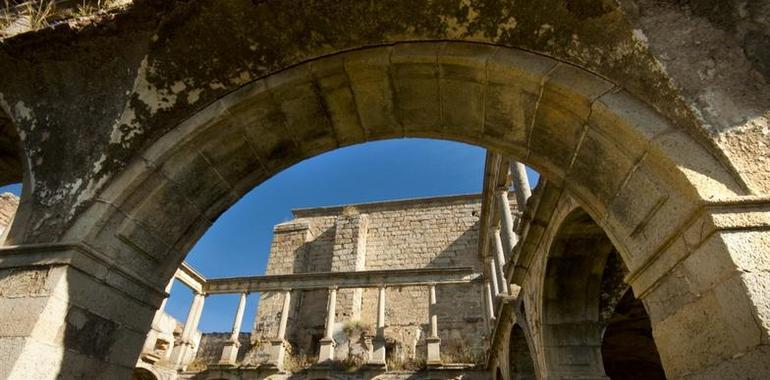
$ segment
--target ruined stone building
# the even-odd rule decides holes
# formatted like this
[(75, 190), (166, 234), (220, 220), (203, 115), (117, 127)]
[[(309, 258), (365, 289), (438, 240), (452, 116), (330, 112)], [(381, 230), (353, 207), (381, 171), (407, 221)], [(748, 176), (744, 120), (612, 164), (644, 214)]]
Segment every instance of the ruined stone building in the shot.
[[(366, 367), (375, 370), (422, 367), (428, 358), (428, 343), (435, 337), (442, 364), (454, 364), (453, 370), (464, 369), (470, 372), (485, 359), (490, 329), (484, 303), (484, 255), (479, 254), (479, 229), (481, 217), (481, 197), (477, 194), (293, 210), (295, 219), (275, 226), (266, 276), (235, 279), (207, 279), (186, 264), (175, 277), (195, 289), (219, 281), (219, 288), (246, 290), (249, 283), (289, 274), (317, 274), (321, 278), (336, 277), (328, 282), (340, 287), (335, 294), (332, 332), (333, 346), (327, 358), (349, 368)], [(232, 368), (251, 369), (255, 376), (265, 376), (267, 371), (293, 366), (300, 360), (319, 363), (324, 349), (330, 301), (329, 288), (312, 285), (311, 281), (296, 281), (298, 289), (265, 292), (260, 295), (258, 312), (251, 333), (199, 334), (194, 327), (187, 327), (191, 336), (189, 353), (182, 354), (184, 325), (162, 311), (155, 317), (138, 366), (171, 379), (179, 368), (192, 377), (206, 369), (232, 372)], [(388, 281), (369, 281), (362, 287), (347, 288), (346, 284), (361, 275), (371, 278), (385, 274), (392, 276)], [(282, 362), (271, 350), (276, 336), (284, 336)], [(431, 335), (431, 314), (436, 316), (436, 336)], [(371, 358), (379, 347), (380, 362)], [(379, 302), (383, 302), (383, 316), (378, 316)], [(238, 311), (235, 324), (239, 326), (242, 313)], [(407, 279), (396, 284), (395, 276)], [(431, 286), (436, 302), (431, 304)]]
[[(424, 199), (313, 209), (294, 210), (295, 220), (276, 226), (266, 274), (369, 271), (407, 269), (467, 267), (477, 274), (481, 272), (483, 264), (478, 253), (478, 226), (481, 204), (478, 196), (459, 196), (446, 198)], [(439, 336), (445, 349), (450, 346), (458, 353), (467, 346), (481, 356), (485, 328), (480, 285), (459, 284), (437, 287), (436, 314), (440, 316)], [(391, 340), (392, 355), (400, 355), (400, 360), (426, 354), (416, 348), (425, 345), (425, 340), (429, 335), (429, 286), (425, 285), (385, 288), (385, 336)], [(324, 335), (328, 293), (326, 289), (298, 293), (292, 297), (294, 314), (290, 315), (288, 335), (300, 354), (317, 355), (320, 341)], [(348, 338), (342, 329), (359, 320), (373, 337), (377, 319), (378, 288), (340, 289), (337, 293), (335, 340), (340, 355), (347, 350)], [(254, 340), (268, 340), (274, 337), (282, 305), (281, 294), (265, 294), (260, 299), (258, 316), (254, 324)]]
[[(182, 363), (205, 351), (225, 362), (197, 373), (175, 369), (171, 375), (216, 379), (257, 377), (318, 379), (379, 378), (603, 379), (608, 378), (763, 379), (770, 377), (770, 56), (770, 0), (420, 0), (404, 1), (152, 0), (119, 1), (117, 7), (74, 7), (67, 1), (35, 1), (3, 4), (0, 23), (0, 185), (22, 183), (21, 197), (0, 253), (0, 379), (157, 378), (166, 375), (135, 367), (144, 360)], [(298, 211), (295, 221), (278, 227), (270, 274), (232, 279), (210, 279), (183, 264), (184, 257), (217, 218), (254, 187), (298, 162), (348, 145), (407, 137), (428, 137), (474, 144), (488, 151), (479, 211), (475, 245), (449, 265), (377, 269), (400, 238), (380, 247), (388, 232), (376, 223), (389, 207)], [(200, 337), (195, 328), (207, 296), (258, 292), (264, 296), (254, 338), (232, 330), (220, 350)], [(453, 298), (477, 304), (483, 318), (483, 354), (475, 369), (452, 366), (449, 343), (458, 335), (475, 348), (476, 330), (452, 327), (472, 315), (441, 317), (441, 303)], [(187, 283), (196, 294), (185, 326), (160, 316), (173, 277)], [(361, 353), (362, 371), (347, 373), (333, 366), (344, 330), (361, 329), (361, 344), (347, 351)], [(390, 353), (425, 352), (425, 365), (409, 373), (383, 370)], [(283, 368), (290, 342), (298, 353), (318, 351), (318, 363), (296, 373)], [(422, 330), (405, 328), (388, 307), (410, 301)], [(530, 196), (519, 174), (524, 164), (540, 172), (541, 180)], [(434, 251), (422, 259), (439, 263), (450, 257)], [(375, 330), (366, 335), (372, 314), (376, 292)], [(165, 336), (148, 348), (145, 344), (152, 333)], [(450, 247), (458, 230), (451, 230), (442, 241)], [(403, 236), (430, 224), (416, 221)], [(257, 364), (236, 366), (240, 354)], [(399, 287), (415, 293), (392, 298)], [(419, 242), (408, 241), (406, 252), (421, 247)], [(262, 350), (239, 351), (259, 342)], [(316, 311), (324, 307), (323, 328)]]

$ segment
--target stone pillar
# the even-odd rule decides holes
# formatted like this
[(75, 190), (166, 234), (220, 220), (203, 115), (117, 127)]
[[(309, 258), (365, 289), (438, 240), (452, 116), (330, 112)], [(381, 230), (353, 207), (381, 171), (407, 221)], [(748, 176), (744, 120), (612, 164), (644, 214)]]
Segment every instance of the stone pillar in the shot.
[(153, 318), (164, 297), (165, 280), (154, 285), (136, 278), (121, 277), (121, 267), (109, 267), (94, 261), (87, 261), (89, 265), (76, 266), (64, 263), (48, 265), (28, 264), (32, 258), (55, 261), (65, 253), (76, 260), (86, 257), (77, 248), (63, 247), (54, 252), (49, 247), (22, 247), (0, 247), (0, 351), (0, 379), (16, 380), (37, 379), (126, 379), (130, 378)]
[(386, 364), (386, 344), (384, 332), (385, 328), (385, 286), (380, 286), (378, 293), (378, 309), (377, 316), (376, 335), (373, 344), (373, 350), (370, 359), (369, 364), (380, 367), (384, 367)]
[(426, 339), (427, 347), (427, 365), (433, 366), (442, 364), (440, 354), (440, 344), (441, 340), (438, 335), (437, 321), (436, 298), (435, 285), (431, 284), (430, 287), (430, 296), (429, 305), (430, 321), (431, 335)]
[(285, 338), (290, 310), (291, 296), (291, 290), (286, 290), (285, 289), (278, 332), (276, 338), (271, 341), (271, 346), (269, 356), (269, 364), (282, 371), (284, 360), (286, 347), (287, 343)]
[[(738, 208), (729, 209), (725, 207), (713, 215), (703, 217), (663, 252), (653, 265), (630, 274), (630, 283), (648, 312), (655, 341), (667, 378), (718, 379), (734, 379), (767, 378), (770, 373), (770, 302), (770, 275), (768, 217), (770, 213), (770, 202), (765, 206), (749, 205), (757, 215), (763, 215), (760, 224), (745, 211)], [(680, 261), (662, 259), (676, 256)]]
[(513, 184), (519, 210), (523, 210), (526, 206), (527, 201), (531, 195), (531, 191), (525, 165), (519, 162), (513, 161), (512, 160), (510, 169), (513, 181)]
[(493, 232), (495, 244), (495, 264), (496, 274), (498, 278), (499, 290), (499, 294), (508, 294), (509, 292), (507, 281), (505, 277), (504, 269), (505, 263), (504, 250), (500, 234), (500, 228), (494, 228)]
[(241, 293), (240, 299), (234, 320), (230, 339), (224, 346), (219, 364), (233, 366), (236, 364), (238, 352), (240, 347), (239, 335), (246, 303), (246, 293)]
[(504, 189), (497, 189), (497, 201), (500, 213), (501, 227), (501, 237), (504, 251), (506, 256), (511, 254), (517, 242), (517, 238), (514, 233), (513, 228), (513, 216), (511, 212), (508, 197), (508, 192)]
[[(152, 328), (159, 329), (158, 323), (165, 310), (165, 309), (171, 289), (175, 280), (175, 277), (172, 277), (164, 290), (165, 296), (160, 306), (156, 312), (154, 316), (152, 324)], [(150, 342), (146, 343), (154, 345), (154, 343)], [(152, 349), (152, 347), (144, 347), (148, 349)], [(148, 335), (152, 333), (152, 329)]]
[(499, 286), (497, 278), (497, 273), (495, 260), (490, 256), (485, 257), (485, 262), (487, 265), (489, 274), (488, 276), (491, 280), (492, 287), (491, 291), (493, 296), (499, 295)]
[(485, 292), (487, 314), (487, 318), (490, 322), (490, 326), (494, 326), (496, 321), (495, 313), (495, 309), (490, 281), (487, 279), (484, 284)]
[(163, 300), (159, 308), (158, 309), (157, 314), (162, 314), (164, 311), (168, 300), (168, 296), (170, 293), (171, 289), (173, 286), (176, 277), (172, 277), (171, 279), (164, 290), (166, 296)]
[(329, 289), (327, 312), (327, 316), (325, 330), (325, 336), (320, 341), (319, 363), (330, 363), (334, 358), (334, 348), (336, 344), (333, 338), (335, 320), (337, 287), (333, 287)]
[(195, 293), (180, 339), (180, 344), (174, 351), (172, 355), (172, 360), (179, 368), (184, 368), (190, 358), (190, 356), (194, 354), (194, 345), (193, 338), (199, 322), (202, 312), (205, 299), (205, 295), (201, 293)]
[(490, 338), (491, 329), (490, 326), (490, 317), (486, 300), (486, 282), (480, 282), (480, 291), (482, 299), (481, 304), (485, 327), (485, 331), (487, 338)]
[[(335, 233), (331, 267), (332, 272), (360, 271), (365, 270), (367, 238), (368, 234), (368, 215), (359, 213), (355, 208), (349, 207), (335, 220)], [(360, 320), (363, 292), (363, 288), (348, 288), (338, 290), (337, 299), (340, 317), (349, 316), (350, 320)], [(345, 342), (336, 342), (341, 345)]]

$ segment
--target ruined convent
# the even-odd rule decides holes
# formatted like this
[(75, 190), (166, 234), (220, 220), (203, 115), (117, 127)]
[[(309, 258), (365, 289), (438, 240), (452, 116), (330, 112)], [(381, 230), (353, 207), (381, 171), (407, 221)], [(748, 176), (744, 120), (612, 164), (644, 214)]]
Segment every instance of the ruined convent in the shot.
[[(8, 0), (0, 4), (0, 186), (21, 184), (20, 196), (0, 194), (0, 379), (271, 380), (770, 379), (770, 0)], [(218, 218), (252, 189), (297, 163), (343, 147), (380, 140), (416, 137), (456, 141), (486, 149), (480, 194), (294, 209), (292, 219), (274, 226), (266, 273), (215, 279), (184, 261), (187, 254)], [(239, 298), (230, 332), (204, 334), (198, 326), (209, 298), (228, 294)], [(186, 285), (194, 294), (184, 322), (165, 312), (171, 285)], [(244, 321), (248, 294), (260, 295), (256, 319)], [(541, 175), (535, 186), (528, 185), (527, 166)]]

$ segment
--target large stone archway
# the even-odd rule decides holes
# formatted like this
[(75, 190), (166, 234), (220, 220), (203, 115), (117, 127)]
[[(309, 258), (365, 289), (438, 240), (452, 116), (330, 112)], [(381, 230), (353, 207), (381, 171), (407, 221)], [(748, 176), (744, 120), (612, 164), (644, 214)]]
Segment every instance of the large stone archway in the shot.
[[(674, 305), (649, 306), (657, 336), (668, 337), (678, 334), (688, 338), (667, 340), (661, 354), (669, 375), (677, 378), (706, 366), (720, 366), (737, 352), (751, 362), (767, 357), (759, 345), (767, 340), (768, 311), (757, 308), (759, 278), (736, 275), (745, 246), (736, 246), (718, 230), (734, 221), (717, 219), (715, 212), (736, 207), (765, 207), (761, 199), (738, 200), (747, 190), (726, 164), (690, 132), (676, 126), (615, 83), (572, 64), (522, 50), (477, 43), (447, 42), (412, 42), (365, 48), (312, 60), (249, 83), (197, 111), (190, 111), (185, 120), (145, 147), (94, 198), (54, 244), (22, 246), (11, 250), (4, 266), (54, 265), (49, 269), (12, 272), (9, 281), (25, 281), (28, 276), (44, 278), (39, 297), (20, 297), (12, 307), (37, 309), (43, 317), (18, 328), (24, 338), (9, 344), (11, 377), (40, 360), (60, 364), (57, 375), (130, 373), (146, 329), (171, 275), (191, 246), (216, 218), (251, 188), (290, 165), (341, 146), (388, 138), (429, 137), (462, 141), (505, 153), (533, 166), (552, 182), (563, 184), (607, 233), (628, 266), (633, 289), (649, 303), (666, 291), (660, 284), (682, 288), (685, 284), (671, 284), (668, 274), (679, 263), (697, 259), (718, 261), (721, 271), (715, 272), (707, 262), (687, 269), (702, 282), (695, 292), (726, 291), (758, 318), (759, 324), (733, 326), (732, 315), (707, 315), (708, 321), (722, 327), (717, 334), (688, 328), (717, 299), (691, 298)], [(32, 227), (21, 220), (13, 229), (18, 242), (24, 242)], [(731, 344), (717, 348), (692, 342), (730, 340)], [(42, 330), (43, 318), (50, 318), (61, 330)], [(741, 334), (759, 328), (760, 334), (745, 340)], [(82, 332), (96, 329), (99, 335), (91, 341)], [(753, 234), (746, 239), (754, 244), (767, 234)], [(95, 340), (105, 347), (92, 347)]]

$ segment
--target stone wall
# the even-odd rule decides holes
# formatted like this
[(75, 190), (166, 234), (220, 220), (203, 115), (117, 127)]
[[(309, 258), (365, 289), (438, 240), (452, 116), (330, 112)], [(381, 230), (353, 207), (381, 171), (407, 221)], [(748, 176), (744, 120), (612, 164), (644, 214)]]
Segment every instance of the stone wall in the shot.
[[(469, 266), (481, 273), (482, 267), (478, 254), (478, 235), (481, 198), (474, 195), (386, 202), (345, 206), (294, 210), (295, 219), (275, 226), (267, 270), (267, 274), (449, 267)], [(437, 287), (437, 306), (439, 335), (442, 339), (442, 350), (454, 359), (468, 361), (469, 351), (480, 352), (483, 346), (484, 331), (480, 286), (469, 284)], [(424, 286), (390, 287), (386, 291), (386, 334), (391, 359), (406, 360), (424, 357), (426, 337), (429, 333), (429, 307), (428, 288)], [(287, 335), (296, 353), (311, 356), (317, 355), (318, 340), (323, 336), (328, 296), (326, 290), (293, 292)], [(343, 359), (356, 349), (358, 337), (348, 337), (344, 331), (346, 324), (356, 320), (369, 327), (376, 325), (377, 289), (340, 289), (337, 296), (335, 334), (337, 358)], [(253, 334), (253, 341), (272, 339), (276, 335), (284, 295), (266, 292), (261, 297)], [(249, 354), (253, 361), (258, 356)]]

